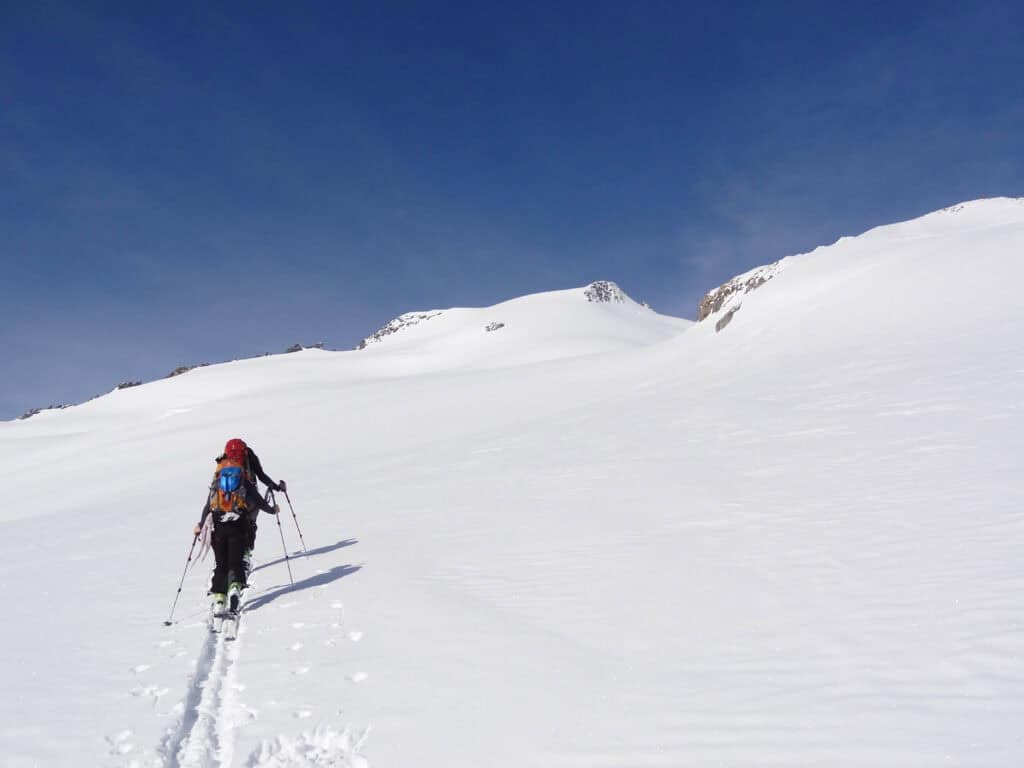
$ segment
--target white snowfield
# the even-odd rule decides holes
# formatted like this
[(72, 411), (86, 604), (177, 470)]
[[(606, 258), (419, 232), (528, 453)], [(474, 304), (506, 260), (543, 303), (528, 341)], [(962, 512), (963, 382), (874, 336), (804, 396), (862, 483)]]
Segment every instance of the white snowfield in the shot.
[[(588, 303), (582, 289), (528, 297), (484, 310), (449, 311), (355, 352), (307, 351), (205, 368), (0, 427), (0, 617), (0, 765), (7, 766), (275, 766), (590, 768), (630, 766), (1006, 767), (1024, 766), (1024, 307), (1024, 200), (975, 201), (783, 260), (769, 280), (697, 325), (660, 316), (631, 302)], [(237, 642), (208, 633), (204, 621), (210, 559), (189, 571), (171, 627), (164, 627), (218, 450), (234, 435), (247, 439), (274, 478), (286, 478), (309, 552), (304, 557), (286, 504), (281, 520), (296, 584), (290, 583), (275, 520), (262, 515), (253, 584)], [(717, 321), (738, 305), (730, 323), (716, 333)]]

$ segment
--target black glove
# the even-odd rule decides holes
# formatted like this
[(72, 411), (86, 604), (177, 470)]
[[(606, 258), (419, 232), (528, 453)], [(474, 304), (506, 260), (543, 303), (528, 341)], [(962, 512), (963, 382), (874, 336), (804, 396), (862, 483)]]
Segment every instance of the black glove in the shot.
[(277, 483), (277, 486), (275, 490), (286, 493), (287, 491), (286, 481), (282, 480)]

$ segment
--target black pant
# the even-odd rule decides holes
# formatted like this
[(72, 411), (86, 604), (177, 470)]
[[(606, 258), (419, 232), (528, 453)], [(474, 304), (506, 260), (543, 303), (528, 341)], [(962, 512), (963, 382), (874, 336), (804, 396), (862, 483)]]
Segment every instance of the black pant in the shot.
[(238, 582), (245, 587), (245, 576), (243, 562), (243, 557), (248, 541), (249, 528), (247, 520), (243, 519), (230, 523), (224, 523), (215, 525), (212, 537), (212, 547), (215, 555), (216, 563), (211, 588), (212, 593), (226, 593), (229, 583)]
[(247, 550), (254, 550), (257, 528), (257, 521), (256, 516), (254, 513), (249, 520), (249, 529), (247, 533)]

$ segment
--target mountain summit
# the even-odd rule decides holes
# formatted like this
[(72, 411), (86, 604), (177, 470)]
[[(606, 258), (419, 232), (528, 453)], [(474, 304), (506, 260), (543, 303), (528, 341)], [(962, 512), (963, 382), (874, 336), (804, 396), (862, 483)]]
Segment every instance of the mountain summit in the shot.
[(690, 326), (690, 321), (657, 313), (632, 299), (613, 281), (597, 281), (585, 287), (527, 295), (484, 308), (457, 308), (406, 313), (394, 319), (359, 343), (358, 349), (380, 354), (397, 354), (416, 359), (428, 369), (437, 369), (466, 366), (501, 367), (645, 346), (670, 338)]

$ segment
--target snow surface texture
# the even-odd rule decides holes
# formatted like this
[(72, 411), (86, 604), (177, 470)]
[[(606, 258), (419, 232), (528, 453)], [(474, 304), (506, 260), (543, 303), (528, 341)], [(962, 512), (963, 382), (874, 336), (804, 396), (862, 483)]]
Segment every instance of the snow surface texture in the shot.
[[(1023, 483), (1018, 466), (1024, 447), (1024, 337), (1018, 289), (1024, 278), (1024, 202), (979, 201), (792, 257), (768, 283), (741, 296), (742, 310), (721, 333), (713, 326), (727, 305), (697, 325), (660, 319), (648, 310), (607, 317), (630, 302), (589, 303), (579, 290), (523, 298), (495, 308), (447, 312), (359, 352), (309, 351), (213, 366), (0, 427), (0, 478), (7, 502), (1, 513), (0, 765), (9, 766), (515, 766), (1020, 766), (1024, 758)], [(274, 518), (262, 517), (252, 587), (237, 642), (208, 634), (203, 620), (209, 560), (188, 573), (173, 627), (164, 627), (216, 453), (235, 434), (248, 438), (274, 477), (286, 477), (310, 554), (302, 557), (288, 507), (281, 520), (296, 584), (290, 583)], [(526, 322), (542, 335), (515, 337)]]

